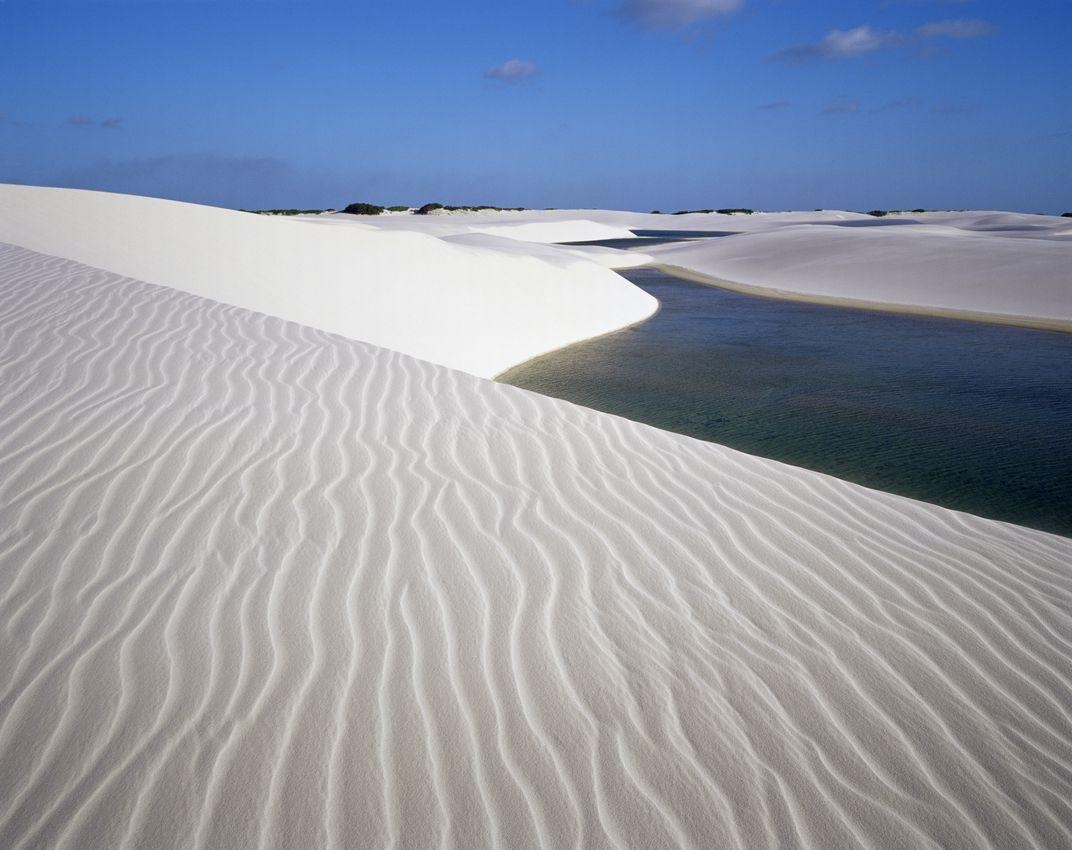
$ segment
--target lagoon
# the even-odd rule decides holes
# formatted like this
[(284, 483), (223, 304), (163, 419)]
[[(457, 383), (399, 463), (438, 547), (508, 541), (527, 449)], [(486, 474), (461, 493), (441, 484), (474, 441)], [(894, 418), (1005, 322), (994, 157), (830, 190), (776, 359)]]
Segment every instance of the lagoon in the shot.
[(808, 304), (746, 295), (680, 279), (649, 267), (624, 272), (625, 276), (660, 300), (661, 310), (644, 323), (610, 335), (569, 346), (516, 367), (498, 378), (503, 382), (755, 454), (835, 475), (864, 485), (996, 519), (1072, 536), (1072, 334), (938, 318)]

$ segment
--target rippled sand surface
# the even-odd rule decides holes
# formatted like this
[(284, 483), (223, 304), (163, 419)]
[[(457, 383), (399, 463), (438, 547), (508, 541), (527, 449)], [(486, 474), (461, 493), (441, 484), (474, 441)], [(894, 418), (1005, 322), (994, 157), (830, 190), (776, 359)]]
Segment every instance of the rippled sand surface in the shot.
[(17, 248), (0, 249), (0, 847), (733, 846), (1066, 847), (1072, 839), (1072, 541), (890, 496), (452, 371), (363, 343)]

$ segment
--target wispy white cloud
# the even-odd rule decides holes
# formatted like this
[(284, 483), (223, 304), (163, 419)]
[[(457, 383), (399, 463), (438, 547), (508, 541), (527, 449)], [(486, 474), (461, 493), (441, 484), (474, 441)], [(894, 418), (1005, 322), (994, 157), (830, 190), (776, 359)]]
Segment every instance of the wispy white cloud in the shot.
[(874, 52), (895, 43), (900, 38), (896, 32), (876, 30), (869, 25), (863, 25), (847, 30), (833, 29), (820, 42), (795, 45), (783, 49), (770, 56), (773, 60), (794, 63), (799, 63), (822, 59), (835, 59), (859, 56)]
[(488, 69), (483, 73), (486, 78), (515, 83), (520, 82), (532, 77), (537, 71), (536, 63), (515, 58)]
[(619, 8), (622, 16), (643, 27), (654, 29), (678, 29), (736, 11), (743, 5), (743, 0), (622, 0)]
[(878, 30), (866, 24), (848, 30), (834, 29), (818, 42), (795, 45), (780, 50), (770, 56), (771, 60), (797, 64), (817, 60), (829, 60), (858, 57), (889, 48), (902, 47), (917, 43), (942, 39), (954, 39), (961, 40), (979, 38), (997, 33), (998, 29), (993, 23), (976, 19), (955, 19), (931, 22), (921, 25), (908, 34), (892, 31)]

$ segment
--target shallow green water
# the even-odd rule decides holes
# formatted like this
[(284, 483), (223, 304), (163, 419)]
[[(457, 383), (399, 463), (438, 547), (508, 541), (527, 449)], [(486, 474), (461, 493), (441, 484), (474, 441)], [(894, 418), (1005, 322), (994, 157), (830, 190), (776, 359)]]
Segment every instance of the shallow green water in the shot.
[(501, 381), (675, 431), (831, 474), (872, 487), (987, 516), (1072, 536), (1072, 334), (798, 303), (748, 296), (678, 279), (651, 269), (636, 269), (624, 274), (662, 302), (660, 313), (634, 328), (554, 352), (509, 371)]

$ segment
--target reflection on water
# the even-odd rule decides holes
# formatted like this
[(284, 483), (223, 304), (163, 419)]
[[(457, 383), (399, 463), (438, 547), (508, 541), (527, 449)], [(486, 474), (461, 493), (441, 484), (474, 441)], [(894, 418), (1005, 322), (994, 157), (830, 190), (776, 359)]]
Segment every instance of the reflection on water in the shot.
[(643, 251), (645, 247), (701, 239), (723, 237), (737, 235), (738, 231), (697, 231), (675, 230), (632, 230), (636, 238), (622, 238), (580, 241), (561, 243), (567, 245), (584, 245)]
[(659, 299), (663, 309), (649, 321), (621, 332), (563, 349), (515, 368), (501, 378), (504, 382), (752, 453), (829, 473), (864, 485), (987, 516), (1072, 536), (1072, 334), (815, 305), (753, 297), (677, 279), (651, 269), (636, 269), (625, 275)]

